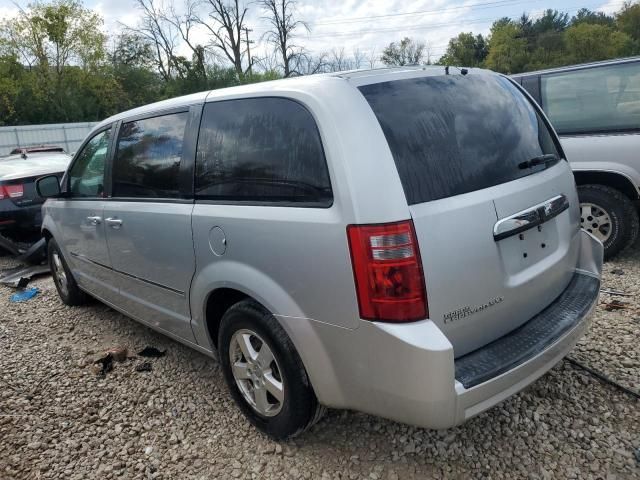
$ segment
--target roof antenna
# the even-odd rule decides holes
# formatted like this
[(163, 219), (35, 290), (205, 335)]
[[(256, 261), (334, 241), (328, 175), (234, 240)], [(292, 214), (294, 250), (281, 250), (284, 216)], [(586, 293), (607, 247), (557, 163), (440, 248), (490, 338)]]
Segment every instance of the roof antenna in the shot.
[(447, 66), (449, 65), (445, 66), (445, 74), (448, 75), (449, 75), (449, 66)]

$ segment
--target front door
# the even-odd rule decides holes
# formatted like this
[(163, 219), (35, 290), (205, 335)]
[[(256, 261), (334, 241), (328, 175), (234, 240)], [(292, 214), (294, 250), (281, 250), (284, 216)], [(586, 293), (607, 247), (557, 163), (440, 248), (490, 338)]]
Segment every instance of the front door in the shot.
[(184, 139), (189, 111), (180, 111), (172, 113), (123, 122), (118, 137), (113, 164), (113, 181), (112, 198), (105, 204), (104, 219), (108, 246), (114, 272), (119, 280), (121, 298), (120, 306), (133, 317), (164, 331), (191, 342), (195, 341), (190, 325), (189, 288), (195, 267), (191, 225), (193, 202), (181, 188), (180, 179)]
[(107, 128), (94, 135), (82, 148), (76, 157), (68, 173), (67, 196), (63, 199), (50, 203), (50, 210), (55, 222), (60, 226), (63, 238), (56, 238), (61, 245), (67, 261), (78, 284), (87, 291), (107, 301), (116, 301), (118, 296), (118, 287), (114, 286), (109, 255), (106, 242), (103, 212), (104, 204), (105, 167), (113, 129)]

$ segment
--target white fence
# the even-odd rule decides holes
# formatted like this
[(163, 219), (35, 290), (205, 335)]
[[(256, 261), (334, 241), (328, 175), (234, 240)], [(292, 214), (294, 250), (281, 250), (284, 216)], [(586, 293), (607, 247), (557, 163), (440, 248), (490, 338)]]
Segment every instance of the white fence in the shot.
[(95, 122), (85, 122), (83, 123), (49, 124), (8, 127), (0, 127), (0, 155), (6, 155), (13, 149), (19, 147), (25, 147), (43, 145), (50, 145), (61, 146), (69, 153), (73, 153), (80, 145), (82, 141), (89, 132), (96, 124)]

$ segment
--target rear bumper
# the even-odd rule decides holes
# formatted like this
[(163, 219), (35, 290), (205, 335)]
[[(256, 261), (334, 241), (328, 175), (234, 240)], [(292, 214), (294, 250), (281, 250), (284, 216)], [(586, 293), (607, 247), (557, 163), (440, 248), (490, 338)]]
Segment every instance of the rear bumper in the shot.
[(457, 409), (455, 423), (459, 424), (509, 397), (537, 379), (549, 370), (573, 348), (585, 332), (598, 300), (600, 284), (599, 278), (577, 271), (570, 284), (560, 297), (542, 312), (517, 330), (494, 342), (455, 361), (456, 379), (455, 389)]
[(42, 203), (26, 206), (17, 206), (9, 199), (0, 200), (0, 232), (12, 232), (35, 231), (39, 230), (42, 222), (42, 216), (41, 211), (42, 207)]
[[(476, 351), (454, 360), (453, 347), (434, 323), (429, 320), (410, 324), (385, 324), (365, 322), (355, 331), (322, 339), (322, 343), (332, 342), (325, 358), (331, 365), (321, 364), (322, 372), (317, 371), (315, 365), (308, 369), (316, 392), (321, 402), (331, 406), (358, 410), (406, 423), (429, 428), (447, 428), (457, 425), (504, 400), (533, 382), (549, 370), (571, 350), (585, 332), (598, 299), (602, 261), (602, 245), (588, 233), (581, 232), (581, 259), (572, 281), (559, 298), (519, 329)], [(325, 376), (318, 384), (315, 379)]]

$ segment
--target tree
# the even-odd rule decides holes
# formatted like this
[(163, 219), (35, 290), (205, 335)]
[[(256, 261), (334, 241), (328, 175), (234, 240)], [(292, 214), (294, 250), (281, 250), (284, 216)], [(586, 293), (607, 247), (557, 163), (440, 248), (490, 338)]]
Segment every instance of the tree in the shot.
[(245, 26), (245, 18), (248, 8), (238, 0), (207, 0), (203, 3), (209, 8), (207, 15), (208, 19), (197, 18), (197, 22), (205, 28), (211, 35), (210, 47), (216, 52), (218, 57), (231, 63), (240, 80), (249, 69), (250, 64), (245, 71), (243, 67), (244, 52), (242, 45)]
[(482, 65), (488, 53), (486, 41), (481, 34), (475, 36), (470, 32), (468, 33), (461, 33), (456, 37), (450, 39), (446, 52), (441, 59), (439, 63), (446, 65), (453, 65), (473, 67), (478, 67)]
[(638, 3), (626, 2), (621, 10), (616, 17), (616, 21), (618, 28), (621, 32), (626, 34), (636, 43), (640, 42), (640, 4)]
[(19, 11), (17, 18), (3, 21), (0, 25), (0, 42), (3, 53), (15, 57), (19, 63), (27, 66), (34, 74), (22, 77), (23, 86), (18, 97), (33, 108), (26, 114), (29, 118), (35, 118), (37, 114), (55, 121), (68, 121), (75, 113), (74, 108), (82, 100), (77, 98), (79, 88), (77, 82), (86, 80), (86, 74), (98, 71), (105, 56), (105, 35), (101, 32), (102, 18), (91, 10), (85, 8), (77, 0), (54, 0), (47, 4), (37, 3)]
[(330, 53), (328, 63), (330, 72), (338, 72), (352, 69), (352, 62), (347, 56), (345, 52), (345, 47), (339, 48), (333, 48)]
[(562, 13), (552, 9), (547, 9), (532, 25), (533, 32), (538, 34), (551, 31), (554, 32), (563, 32), (567, 27), (569, 23), (569, 17), (567, 13)]
[(395, 42), (390, 43), (383, 51), (381, 58), (382, 63), (388, 66), (394, 66), (417, 65), (423, 63), (424, 59), (426, 46), (424, 42), (418, 42), (408, 37), (404, 37), (399, 43)]
[(601, 60), (622, 56), (629, 55), (631, 51), (633, 43), (631, 37), (625, 33), (617, 31), (604, 25), (582, 23), (571, 27), (566, 32), (566, 45), (568, 57), (571, 63), (577, 63)]
[(577, 25), (583, 23), (605, 25), (605, 26), (614, 27), (615, 23), (614, 18), (602, 12), (595, 12), (590, 10), (586, 8), (581, 8), (571, 20), (570, 25)]
[(303, 29), (309, 31), (308, 25), (304, 22), (296, 18), (296, 2), (293, 0), (260, 0), (259, 3), (267, 14), (266, 18), (271, 28), (264, 34), (264, 38), (273, 45), (274, 49), (278, 52), (281, 59), (281, 67), (286, 78), (294, 74), (300, 74), (300, 64), (305, 62), (305, 52), (303, 48), (294, 44), (293, 41), (296, 35), (296, 30)]
[(55, 0), (48, 4), (35, 3), (26, 10), (21, 9), (16, 19), (4, 20), (0, 25), (0, 38), (5, 49), (15, 55), (19, 61), (31, 66), (39, 66), (47, 73), (50, 65), (56, 74), (62, 75), (65, 67), (71, 64), (79, 64), (86, 68), (95, 67), (104, 57), (106, 36), (101, 32), (102, 18), (91, 10), (85, 9), (78, 0)]
[(511, 21), (505, 22), (503, 18), (493, 23), (489, 40), (489, 50), (486, 60), (486, 66), (490, 69), (500, 72), (509, 74), (522, 72), (527, 61), (527, 39), (522, 37), (521, 32), (517, 24)]
[(17, 107), (16, 101), (21, 88), (23, 72), (22, 66), (19, 64), (15, 55), (9, 55), (5, 56), (0, 56), (0, 126), (10, 125), (16, 121), (17, 117)]
[(193, 38), (193, 33), (195, 29), (199, 24), (199, 20), (196, 14), (196, 10), (200, 4), (200, 0), (187, 0), (185, 4), (185, 13), (179, 15), (172, 4), (167, 12), (163, 12), (164, 20), (173, 26), (177, 31), (184, 44), (191, 50), (192, 61), (188, 61), (184, 58), (180, 59), (178, 65), (182, 78), (189, 76), (193, 78), (198, 78), (206, 80), (205, 55), (205, 50), (203, 46), (195, 42)]
[(123, 32), (114, 39), (113, 48), (109, 55), (112, 74), (115, 78), (124, 93), (121, 98), (118, 105), (119, 109), (123, 110), (153, 102), (159, 97), (160, 89), (160, 76), (155, 70), (155, 64), (154, 47), (148, 39), (138, 33)]
[(374, 67), (375, 69), (379, 59), (375, 48), (373, 48), (366, 57), (366, 59), (368, 63), (369, 68), (373, 69)]
[(352, 53), (353, 53), (353, 58), (352, 67), (356, 69), (358, 69), (362, 68), (366, 60), (366, 57), (364, 53), (359, 48), (355, 48)]
[(135, 0), (137, 7), (142, 11), (142, 18), (140, 23), (136, 29), (131, 30), (131, 33), (137, 33), (146, 39), (151, 46), (154, 53), (154, 63), (159, 73), (165, 82), (169, 82), (173, 77), (176, 67), (176, 51), (178, 47), (178, 40), (179, 34), (173, 24), (167, 20), (167, 13), (163, 6), (154, 0)]
[(311, 75), (324, 72), (330, 70), (329, 60), (328, 59), (329, 55), (323, 52), (318, 55), (314, 55), (310, 53), (305, 53), (298, 59), (297, 63), (296, 72), (301, 75)]

